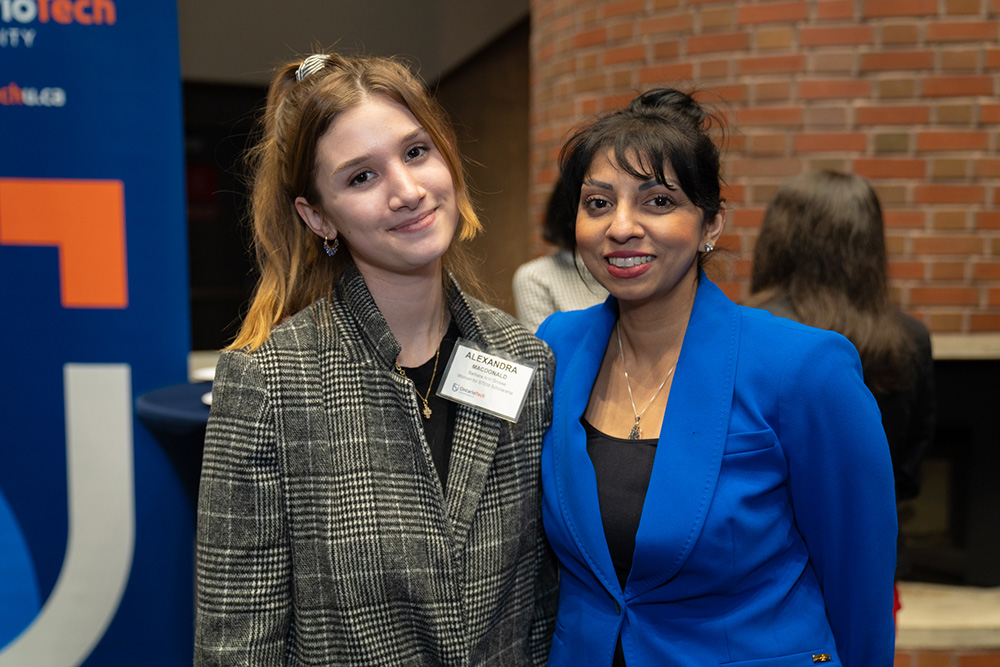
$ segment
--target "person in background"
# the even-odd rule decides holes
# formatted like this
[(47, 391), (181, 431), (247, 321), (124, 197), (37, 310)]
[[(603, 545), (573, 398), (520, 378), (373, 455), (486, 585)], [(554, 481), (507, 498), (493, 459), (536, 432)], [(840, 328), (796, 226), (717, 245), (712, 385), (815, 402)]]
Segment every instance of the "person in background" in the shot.
[[(530, 665), (544, 663), (552, 632), (557, 577), (541, 527), (539, 458), (542, 436), (550, 422), (553, 363), (549, 350), (512, 317), (465, 294), (462, 284), (475, 284), (462, 247), (481, 229), (468, 195), (455, 137), (441, 109), (410, 70), (395, 60), (316, 54), (280, 68), (270, 84), (262, 139), (253, 153), (252, 215), (260, 280), (240, 333), (219, 360), (205, 445), (197, 528), (195, 665)], [(471, 347), (505, 363), (534, 368), (519, 417), (505, 418), (437, 395), (451, 352)]]
[(549, 665), (763, 666), (828, 664), (855, 667), (891, 667), (894, 657), (892, 594), (896, 521), (891, 464), (877, 405), (863, 381), (857, 350), (845, 337), (732, 303), (701, 269), (723, 231), (725, 215), (713, 118), (690, 95), (673, 89), (655, 89), (638, 96), (626, 108), (597, 118), (580, 128), (562, 149), (560, 164), (565, 186), (574, 196), (576, 251), (612, 298), (588, 310), (552, 314), (537, 331), (557, 357), (552, 426), (543, 442), (543, 525), (560, 564), (559, 606)]
[[(856, 175), (824, 170), (805, 173), (782, 184), (767, 207), (753, 255), (750, 304), (809, 325), (842, 333), (855, 345), (861, 358), (865, 381), (878, 403), (892, 458), (897, 502), (915, 498), (920, 491), (922, 462), (932, 442), (934, 429), (933, 364), (929, 334), (925, 326), (893, 305), (889, 287), (882, 211), (877, 195), (866, 180)], [(897, 579), (909, 572), (902, 533), (897, 542)]]
[(570, 208), (569, 198), (561, 187), (561, 181), (557, 181), (548, 199), (543, 225), (543, 240), (558, 247), (552, 254), (534, 259), (518, 267), (513, 278), (513, 292), (517, 317), (527, 327), (533, 330), (549, 315), (557, 311), (582, 309), (601, 303), (607, 296), (607, 291), (578, 263), (576, 255), (572, 250), (575, 218), (575, 211)]

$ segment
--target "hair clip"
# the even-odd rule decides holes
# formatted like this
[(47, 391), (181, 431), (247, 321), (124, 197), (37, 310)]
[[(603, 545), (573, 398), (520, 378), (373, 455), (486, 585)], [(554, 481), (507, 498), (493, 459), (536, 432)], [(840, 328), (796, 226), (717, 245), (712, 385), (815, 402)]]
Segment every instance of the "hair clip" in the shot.
[(296, 78), (297, 82), (301, 82), (309, 75), (327, 66), (331, 61), (330, 56), (323, 54), (314, 54), (304, 59), (296, 71)]

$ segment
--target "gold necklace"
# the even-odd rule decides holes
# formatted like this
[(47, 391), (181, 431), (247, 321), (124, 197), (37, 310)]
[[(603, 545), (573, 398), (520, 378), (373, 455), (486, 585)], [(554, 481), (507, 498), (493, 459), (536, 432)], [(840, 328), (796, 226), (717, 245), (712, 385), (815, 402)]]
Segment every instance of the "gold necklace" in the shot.
[(631, 389), (622, 346), (620, 334), (620, 320), (616, 324), (616, 332), (622, 365), (627, 387), (634, 416), (634, 423), (628, 435), (628, 439), (633, 440), (638, 440), (641, 436), (641, 432), (640, 421), (643, 414), (659, 393), (676, 367), (676, 361), (672, 366), (652, 397), (641, 412), (636, 412), (634, 400)]
[[(445, 314), (445, 308), (442, 308), (442, 313), (439, 325), (439, 335), (438, 339), (439, 343), (437, 349), (431, 378), (427, 390), (426, 395), (421, 396), (414, 383), (414, 388), (415, 392), (422, 402), (424, 407), (422, 412), (425, 419), (429, 419), (432, 415), (432, 411), (428, 403), (430, 394), (432, 390), (440, 353), (441, 343), (442, 343), (443, 325)], [(397, 360), (395, 364), (396, 371), (403, 377), (408, 378), (403, 368), (399, 365)]]

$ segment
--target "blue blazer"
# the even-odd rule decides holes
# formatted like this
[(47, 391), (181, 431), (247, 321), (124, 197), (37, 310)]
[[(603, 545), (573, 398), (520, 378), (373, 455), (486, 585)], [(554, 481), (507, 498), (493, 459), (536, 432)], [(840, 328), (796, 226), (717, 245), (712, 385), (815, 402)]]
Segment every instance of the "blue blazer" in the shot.
[(854, 347), (844, 337), (734, 304), (702, 274), (675, 374), (637, 535), (632, 567), (623, 592), (615, 575), (602, 525), (593, 470), (581, 421), (617, 316), (615, 298), (587, 310), (553, 314), (537, 332), (553, 349), (557, 362), (552, 424), (542, 449), (543, 522), (560, 564), (560, 600), (550, 665), (610, 665), (619, 633), (628, 665), (781, 667), (808, 666), (892, 667), (894, 654), (893, 579), (897, 526), (890, 456), (875, 400), (863, 383), (860, 362)]

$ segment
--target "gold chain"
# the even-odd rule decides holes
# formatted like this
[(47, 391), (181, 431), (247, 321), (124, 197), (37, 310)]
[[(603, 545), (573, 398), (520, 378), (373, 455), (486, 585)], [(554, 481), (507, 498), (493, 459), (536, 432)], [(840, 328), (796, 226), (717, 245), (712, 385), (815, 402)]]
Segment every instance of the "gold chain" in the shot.
[[(438, 344), (431, 378), (427, 390), (426, 395), (421, 396), (414, 383), (414, 391), (423, 403), (423, 417), (428, 420), (433, 414), (428, 402), (433, 386), (439, 359), (443, 332), (443, 325), (445, 314), (445, 308), (442, 308), (442, 313), (439, 328)], [(397, 360), (395, 364), (396, 371), (403, 377), (408, 378), (403, 368), (399, 365)]]

